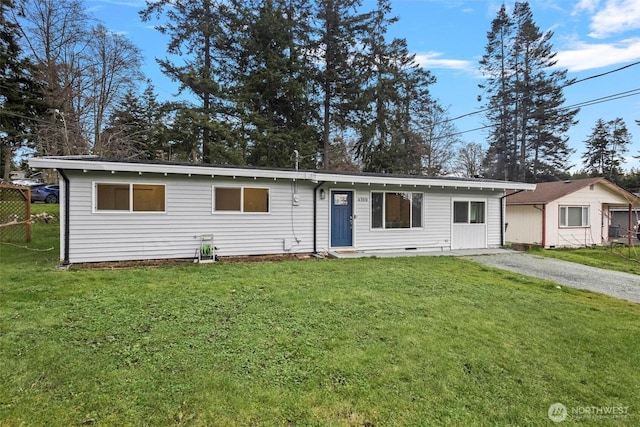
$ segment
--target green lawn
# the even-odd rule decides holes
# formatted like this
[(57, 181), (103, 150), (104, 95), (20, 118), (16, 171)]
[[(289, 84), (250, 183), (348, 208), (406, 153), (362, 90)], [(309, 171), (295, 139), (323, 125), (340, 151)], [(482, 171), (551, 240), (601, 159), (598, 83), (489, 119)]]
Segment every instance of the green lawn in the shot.
[(600, 268), (625, 272), (640, 275), (640, 248), (620, 246), (614, 247), (583, 248), (575, 249), (535, 249), (530, 251), (530, 253), (564, 260)]
[[(117, 270), (55, 270), (57, 255), (57, 225), (35, 225), (31, 248), (56, 250), (39, 252), (0, 244), (1, 269), (0, 306), (0, 426), (143, 425), (243, 426), (248, 425), (379, 426), (436, 425), (555, 425), (546, 415), (550, 404), (561, 402), (568, 408), (569, 417), (562, 425), (640, 425), (640, 305), (571, 289), (447, 257), (290, 261), (277, 263), (215, 264)], [(612, 408), (629, 407), (620, 418), (584, 418), (585, 407)]]

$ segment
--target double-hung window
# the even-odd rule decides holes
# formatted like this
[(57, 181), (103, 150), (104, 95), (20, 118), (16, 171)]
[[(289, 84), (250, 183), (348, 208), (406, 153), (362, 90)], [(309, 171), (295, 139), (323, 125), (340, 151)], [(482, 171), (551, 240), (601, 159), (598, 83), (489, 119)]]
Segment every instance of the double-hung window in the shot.
[(97, 212), (103, 211), (146, 212), (165, 212), (166, 208), (166, 190), (165, 185), (157, 184), (106, 183), (95, 183), (94, 190), (94, 210)]
[(234, 212), (257, 213), (269, 213), (269, 188), (240, 187), (213, 187), (213, 212)]
[(371, 228), (376, 229), (421, 228), (423, 219), (423, 193), (375, 192), (371, 192)]
[(589, 227), (589, 206), (560, 206), (560, 227)]
[(485, 224), (485, 201), (453, 201), (453, 222), (457, 224)]

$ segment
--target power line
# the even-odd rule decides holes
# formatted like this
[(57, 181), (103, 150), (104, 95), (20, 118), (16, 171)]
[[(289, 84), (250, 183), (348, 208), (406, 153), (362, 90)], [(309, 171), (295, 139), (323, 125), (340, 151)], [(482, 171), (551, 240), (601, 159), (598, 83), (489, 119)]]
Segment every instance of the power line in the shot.
[(595, 105), (604, 102), (615, 100), (632, 96), (640, 94), (640, 88), (636, 88), (628, 91), (622, 92), (591, 100), (581, 102), (568, 107), (564, 107), (561, 109), (582, 108), (580, 107)]
[[(636, 62), (625, 65), (616, 69), (590, 76), (577, 80), (570, 81), (567, 83), (559, 87), (559, 89), (563, 89), (570, 86), (590, 80), (598, 78), (621, 71), (634, 66), (640, 65), (640, 61), (636, 61)], [(493, 109), (488, 107), (483, 109), (468, 113), (463, 114), (449, 119), (446, 119), (436, 124), (436, 125), (445, 123), (461, 119), (470, 116), (482, 113)], [(532, 95), (528, 95), (520, 99), (523, 100), (528, 98)]]
[(596, 78), (602, 77), (613, 73), (618, 72), (636, 65), (640, 65), (640, 61), (636, 61), (638, 62), (631, 63), (613, 70), (584, 78), (582, 79), (576, 80), (565, 86), (564, 87), (579, 83)]
[[(624, 98), (640, 95), (640, 88), (630, 90), (610, 95), (604, 97), (596, 98), (578, 103), (568, 106), (559, 108), (562, 110), (566, 110), (591, 106)], [(467, 133), (473, 132), (490, 128), (494, 127), (494, 124), (490, 124), (484, 126), (468, 130), (456, 132), (438, 137), (440, 139), (461, 135)]]
[[(568, 106), (559, 108), (565, 110), (586, 107), (629, 97), (633, 96), (640, 95), (640, 88), (630, 90), (585, 101)], [(640, 64), (640, 60), (603, 73), (597, 74), (580, 79), (571, 81), (560, 87), (560, 89), (590, 80), (606, 76)], [(30, 117), (7, 111), (3, 111), (2, 114), (33, 121), (44, 124), (54, 125), (58, 122), (51, 121), (34, 117)], [(439, 139), (447, 138), (486, 129), (493, 127), (493, 124), (483, 126), (436, 137)], [(447, 119), (434, 123), (434, 126), (453, 121), (466, 117), (478, 114), (492, 109), (490, 107), (476, 111), (460, 115), (453, 118)], [(527, 95), (523, 100), (532, 95)]]

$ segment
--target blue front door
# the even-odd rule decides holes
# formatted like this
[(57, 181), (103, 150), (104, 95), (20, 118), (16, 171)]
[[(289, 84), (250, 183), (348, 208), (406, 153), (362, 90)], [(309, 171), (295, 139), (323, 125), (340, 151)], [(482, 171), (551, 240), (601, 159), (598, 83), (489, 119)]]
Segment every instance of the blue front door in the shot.
[(350, 191), (331, 191), (331, 247), (349, 247), (353, 245), (352, 227), (353, 223), (352, 200), (353, 193)]

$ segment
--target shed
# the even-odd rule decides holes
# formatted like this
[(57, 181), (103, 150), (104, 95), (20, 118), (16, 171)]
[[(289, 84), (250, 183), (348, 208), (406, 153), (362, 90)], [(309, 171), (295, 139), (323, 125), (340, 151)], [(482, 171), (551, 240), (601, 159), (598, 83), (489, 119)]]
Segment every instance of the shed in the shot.
[(326, 253), (332, 251), (382, 251), (393, 250), (424, 251), (498, 247), (503, 244), (504, 198), (508, 191), (534, 189), (535, 185), (492, 180), (310, 171), (179, 163), (131, 161), (85, 157), (42, 157), (29, 160), (31, 168), (56, 168), (61, 176), (61, 258), (64, 263), (181, 258), (193, 258), (201, 248), (202, 238), (211, 238), (219, 256), (313, 253)]
[[(607, 244), (610, 237), (630, 236), (629, 230), (635, 226), (630, 214), (634, 206), (640, 206), (640, 198), (602, 177), (551, 182), (537, 184), (534, 192), (517, 192), (508, 196), (506, 200), (506, 241), (510, 243), (533, 244), (549, 248), (558, 247), (577, 247)], [(612, 223), (611, 214), (613, 209), (623, 209), (628, 211), (626, 224)]]

